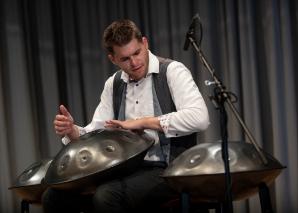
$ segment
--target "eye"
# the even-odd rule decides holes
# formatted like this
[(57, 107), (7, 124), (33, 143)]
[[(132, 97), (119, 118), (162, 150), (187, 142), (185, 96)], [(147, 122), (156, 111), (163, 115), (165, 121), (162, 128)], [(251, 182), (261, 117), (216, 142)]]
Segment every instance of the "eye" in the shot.
[(127, 57), (123, 58), (121, 58), (121, 62), (125, 62), (129, 60), (129, 58)]
[(140, 50), (139, 50), (134, 53), (135, 56), (140, 54)]

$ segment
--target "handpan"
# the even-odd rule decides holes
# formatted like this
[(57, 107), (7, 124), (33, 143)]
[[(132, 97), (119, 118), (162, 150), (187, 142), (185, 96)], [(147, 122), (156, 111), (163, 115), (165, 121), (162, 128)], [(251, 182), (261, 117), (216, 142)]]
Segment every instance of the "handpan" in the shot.
[(46, 189), (47, 187), (43, 182), (46, 172), (52, 160), (53, 159), (46, 159), (32, 164), (21, 173), (18, 177), (13, 186), (12, 186), (8, 188), (12, 190), (24, 200), (31, 203), (40, 203), (42, 194)]
[(138, 167), (143, 160), (149, 148), (153, 145), (154, 141), (147, 138), (144, 134), (142, 135), (127, 130), (119, 129), (105, 129), (103, 130), (97, 130), (88, 133), (82, 136), (77, 140), (71, 142), (60, 150), (53, 160), (45, 176), (45, 183), (54, 188), (69, 190), (76, 190), (82, 193), (92, 193), (97, 185), (98, 185), (104, 181), (122, 177), (124, 175), (128, 174)]
[[(197, 200), (201, 201), (214, 202), (223, 201), (225, 196), (225, 175), (224, 164), (222, 158), (221, 142), (215, 142), (213, 143), (203, 143), (195, 146), (187, 150), (178, 156), (169, 166), (162, 175), (173, 188), (180, 192), (187, 192)], [(243, 142), (229, 142), (228, 145), (229, 161), (232, 183), (232, 194), (233, 200), (237, 200), (244, 199), (258, 192), (258, 186), (262, 183), (269, 185), (280, 173), (284, 167), (275, 159), (271, 155), (264, 153), (268, 162), (265, 166), (262, 162), (261, 159), (252, 144)]]

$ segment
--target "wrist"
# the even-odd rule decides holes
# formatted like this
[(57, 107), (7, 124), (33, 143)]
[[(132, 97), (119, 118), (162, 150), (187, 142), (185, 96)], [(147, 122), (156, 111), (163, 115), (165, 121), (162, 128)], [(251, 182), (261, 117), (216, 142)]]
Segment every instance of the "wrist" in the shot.
[(72, 140), (79, 138), (79, 136), (80, 136), (78, 127), (75, 125), (73, 125), (71, 133), (67, 134), (68, 138)]
[(144, 129), (149, 129), (158, 130), (158, 131), (162, 130), (160, 124), (159, 119), (158, 121), (158, 117), (146, 117), (144, 118), (143, 119), (143, 125), (142, 125)]

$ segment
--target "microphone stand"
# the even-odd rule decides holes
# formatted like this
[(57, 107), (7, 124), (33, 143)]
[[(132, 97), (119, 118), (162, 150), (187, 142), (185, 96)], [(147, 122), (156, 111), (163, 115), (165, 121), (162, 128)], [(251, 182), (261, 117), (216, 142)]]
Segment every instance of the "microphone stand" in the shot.
[(230, 92), (227, 92), (224, 86), (216, 75), (214, 70), (211, 66), (207, 61), (206, 58), (194, 38), (194, 32), (188, 32), (187, 37), (194, 48), (199, 55), (199, 57), (204, 66), (210, 73), (214, 81), (215, 86), (214, 93), (214, 97), (212, 97), (212, 101), (216, 106), (216, 107), (220, 112), (220, 123), (222, 142), (222, 156), (224, 164), (225, 172), (226, 194), (224, 202), (224, 212), (233, 213), (233, 206), (232, 202), (233, 200), (232, 193), (231, 176), (229, 163), (228, 142), (228, 135), (227, 126), (228, 118), (225, 107), (225, 102), (229, 106), (231, 110), (238, 120), (243, 128), (250, 141), (253, 145), (260, 157), (264, 165), (268, 164), (267, 160), (251, 133), (240, 116), (236, 108), (233, 104), (231, 100)]

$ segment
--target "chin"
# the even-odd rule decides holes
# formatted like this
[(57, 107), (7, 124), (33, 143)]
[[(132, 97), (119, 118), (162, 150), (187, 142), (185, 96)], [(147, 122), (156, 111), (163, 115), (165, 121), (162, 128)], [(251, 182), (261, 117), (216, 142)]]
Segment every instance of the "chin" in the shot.
[(136, 80), (140, 80), (146, 76), (146, 74), (145, 73), (141, 73), (138, 75), (132, 75), (132, 78)]

